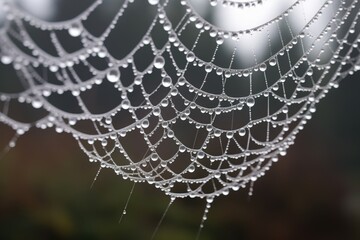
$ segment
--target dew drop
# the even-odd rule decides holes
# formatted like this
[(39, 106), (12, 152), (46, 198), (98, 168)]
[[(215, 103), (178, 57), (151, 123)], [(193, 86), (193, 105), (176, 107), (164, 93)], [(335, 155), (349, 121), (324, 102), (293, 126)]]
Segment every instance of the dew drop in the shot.
[(13, 60), (12, 61), (12, 57), (8, 56), (3, 56), (1, 57), (1, 61), (4, 65), (8, 65), (11, 64)]
[(38, 100), (34, 100), (33, 102), (32, 100), (32, 106), (37, 109), (41, 108), (43, 105), (43, 103), (42, 102)]
[(165, 59), (161, 56), (157, 56), (154, 61), (154, 67), (158, 69), (162, 69), (164, 67), (165, 63)]
[(82, 28), (80, 24), (78, 23), (73, 23), (69, 29), (68, 31), (70, 35), (70, 36), (75, 37), (76, 37), (80, 36), (82, 32)]
[(210, 5), (212, 6), (216, 6), (218, 4), (218, 0), (210, 0)]
[(162, 81), (162, 85), (165, 87), (170, 87), (172, 83), (172, 81), (170, 77), (168, 76), (167, 76), (163, 78)]
[(127, 109), (131, 108), (130, 107), (130, 101), (128, 100), (123, 100), (121, 104), (121, 107), (126, 110)]
[(107, 80), (110, 82), (114, 82), (112, 83), (119, 81), (120, 77), (120, 71), (116, 68), (109, 70), (109, 72), (107, 74)]
[(264, 63), (262, 63), (259, 68), (261, 72), (262, 70), (262, 72), (266, 71), (267, 67), (268, 66)]
[(208, 73), (210, 73), (212, 70), (212, 68), (211, 64), (207, 64), (205, 67), (205, 71)]
[(142, 127), (144, 128), (148, 128), (149, 126), (149, 122), (146, 118), (141, 124)]
[(253, 97), (249, 97), (248, 99), (247, 97), (246, 103), (249, 108), (253, 107), (255, 104), (255, 99)]
[(274, 58), (270, 59), (269, 64), (271, 66), (275, 66), (276, 64), (276, 60), (277, 59)]
[(151, 5), (155, 5), (159, 3), (159, 0), (148, 0), (148, 3)]
[(186, 56), (186, 60), (189, 62), (193, 62), (195, 60), (195, 56), (193, 52), (189, 52)]
[(219, 46), (220, 45), (224, 43), (224, 38), (222, 36), (218, 36), (220, 37), (217, 37), (216, 42)]

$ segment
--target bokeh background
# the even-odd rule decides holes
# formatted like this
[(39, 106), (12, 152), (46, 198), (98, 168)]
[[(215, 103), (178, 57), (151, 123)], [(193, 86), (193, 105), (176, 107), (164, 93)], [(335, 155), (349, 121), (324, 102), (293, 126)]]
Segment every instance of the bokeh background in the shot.
[[(254, 195), (249, 198), (247, 189), (217, 198), (210, 211), (200, 238), (204, 240), (230, 240), (234, 239), (255, 240), (259, 239), (274, 240), (327, 240), (360, 239), (360, 109), (359, 104), (360, 72), (341, 81), (339, 89), (333, 89), (317, 106), (317, 111), (298, 137), (286, 156), (281, 158), (264, 177), (260, 178), (254, 185)], [(111, 170), (102, 170), (92, 188), (92, 182), (98, 170), (98, 165), (89, 163), (84, 153), (80, 150), (76, 141), (68, 134), (59, 134), (52, 130), (33, 129), (18, 140), (16, 146), (0, 159), (0, 239), (150, 239), (169, 201), (163, 193), (145, 184), (137, 184), (128, 206), (127, 213), (119, 224), (119, 220), (128, 197), (132, 184), (118, 176)], [(155, 237), (159, 240), (195, 239), (206, 201), (195, 199), (176, 200), (169, 210)], [(8, 127), (0, 124), (0, 148), (6, 147), (13, 133)], [(0, 81), (6, 75), (5, 71), (0, 71)]]
[[(337, 90), (332, 90), (318, 106), (317, 111), (298, 137), (286, 156), (281, 158), (264, 177), (255, 182), (254, 194), (250, 200), (245, 189), (215, 200), (202, 233), (200, 239), (250, 239), (289, 240), (298, 239), (325, 240), (360, 239), (360, 110), (359, 105), (360, 73), (345, 79)], [(0, 239), (149, 239), (169, 201), (163, 193), (145, 184), (136, 185), (125, 216), (120, 225), (118, 222), (132, 185), (109, 170), (103, 170), (90, 190), (91, 184), (98, 170), (98, 165), (89, 163), (73, 138), (66, 134), (58, 134), (51, 130), (34, 129), (18, 140), (16, 147), (0, 160)], [(192, 199), (174, 201), (155, 239), (194, 239), (199, 225), (204, 206), (204, 201)], [(5, 145), (12, 134), (3, 124), (0, 129), (1, 146)]]

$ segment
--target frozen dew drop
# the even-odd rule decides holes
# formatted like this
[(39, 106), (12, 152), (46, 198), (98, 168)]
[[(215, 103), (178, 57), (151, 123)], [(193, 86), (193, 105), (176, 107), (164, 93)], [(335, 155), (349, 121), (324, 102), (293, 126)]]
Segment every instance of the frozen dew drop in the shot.
[(165, 59), (161, 56), (157, 56), (154, 61), (154, 67), (158, 69), (162, 69), (164, 67), (165, 63)]
[(119, 81), (120, 77), (120, 71), (116, 68), (112, 69), (110, 69), (107, 74), (107, 76), (106, 76), (108, 81), (114, 83), (118, 81)]

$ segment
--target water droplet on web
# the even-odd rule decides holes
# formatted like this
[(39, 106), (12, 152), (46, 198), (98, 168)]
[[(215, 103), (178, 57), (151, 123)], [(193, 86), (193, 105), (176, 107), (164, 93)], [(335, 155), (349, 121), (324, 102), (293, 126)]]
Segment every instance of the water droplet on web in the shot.
[(206, 72), (209, 73), (212, 71), (212, 67), (211, 64), (206, 64), (205, 69)]
[(186, 60), (189, 62), (193, 62), (195, 60), (195, 56), (193, 52), (189, 52), (186, 56)]
[(1, 61), (4, 65), (8, 65), (11, 64), (13, 60), (12, 61), (12, 57), (8, 56), (3, 56), (1, 57)]
[(149, 122), (146, 118), (142, 123), (141, 126), (144, 128), (148, 128), (149, 126)]
[(107, 74), (106, 76), (108, 81), (114, 83), (118, 81), (119, 81), (120, 77), (120, 72), (117, 68), (115, 69), (110, 69)]
[(121, 106), (122, 108), (126, 110), (130, 108), (130, 101), (126, 99), (122, 101)]
[(170, 87), (172, 83), (172, 81), (170, 77), (168, 76), (167, 76), (163, 78), (162, 81), (162, 85), (165, 87)]
[(151, 5), (155, 5), (159, 3), (159, 0), (148, 0), (148, 3)]
[(69, 31), (70, 36), (75, 37), (77, 37), (81, 35), (82, 31), (82, 26), (78, 23), (73, 23), (70, 27), (68, 31)]
[(248, 99), (247, 97), (246, 104), (249, 108), (250, 108), (254, 106), (255, 104), (255, 99), (253, 97), (249, 97)]
[(154, 61), (154, 67), (158, 69), (162, 69), (164, 67), (165, 63), (165, 59), (161, 56), (157, 56)]
[(38, 109), (42, 107), (43, 105), (43, 103), (41, 101), (37, 100), (33, 100), (31, 103), (34, 108)]
[(219, 46), (220, 45), (224, 43), (224, 38), (222, 36), (218, 36), (216, 40), (216, 42)]
[(218, 0), (210, 0), (210, 5), (212, 6), (216, 6), (218, 4)]
[(262, 72), (266, 71), (267, 67), (268, 66), (264, 63), (262, 63), (259, 68), (261, 72), (262, 70)]
[(269, 64), (271, 66), (275, 66), (276, 64), (276, 60), (277, 59), (274, 58), (270, 59)]

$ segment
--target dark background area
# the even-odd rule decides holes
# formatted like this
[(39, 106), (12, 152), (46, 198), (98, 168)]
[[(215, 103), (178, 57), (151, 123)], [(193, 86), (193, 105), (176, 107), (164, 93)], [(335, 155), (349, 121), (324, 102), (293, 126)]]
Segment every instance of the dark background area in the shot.
[[(298, 137), (286, 156), (281, 158), (266, 175), (255, 183), (254, 194), (250, 200), (245, 189), (216, 199), (211, 209), (200, 239), (318, 239), (360, 239), (360, 150), (360, 115), (358, 94), (360, 73), (345, 79), (338, 89), (331, 90), (326, 98), (318, 104), (317, 111)], [(103, 170), (91, 190), (90, 187), (98, 169), (98, 165), (89, 162), (70, 135), (56, 133), (52, 130), (34, 129), (19, 139), (16, 147), (0, 160), (0, 239), (149, 239), (169, 201), (161, 192), (145, 184), (136, 185), (125, 216), (120, 224), (118, 222), (132, 184), (116, 175), (110, 170)], [(154, 239), (195, 239), (205, 204), (204, 200), (187, 199), (174, 201)], [(0, 141), (3, 147), (13, 133), (2, 124)]]

